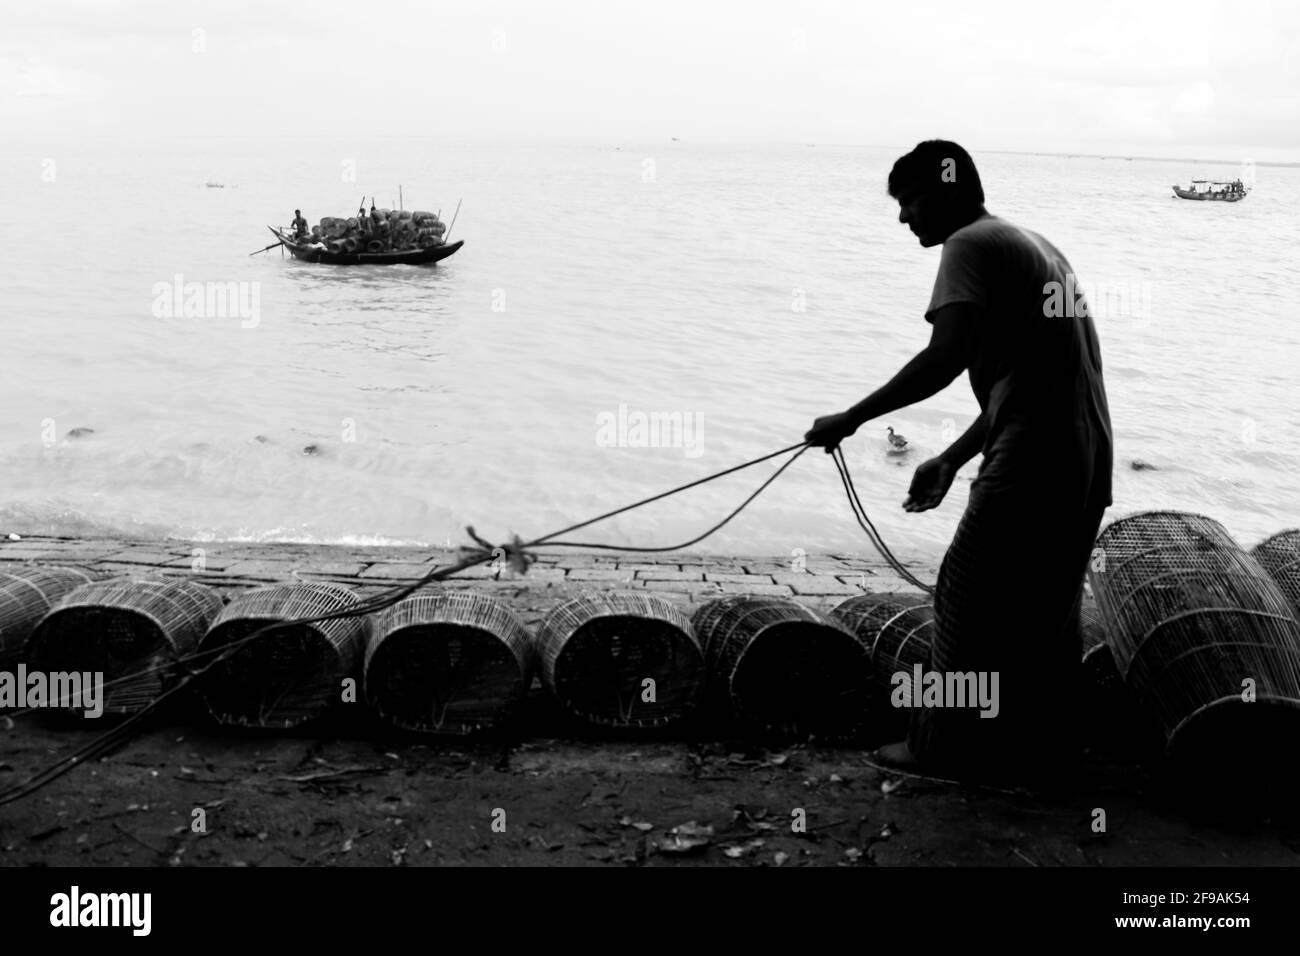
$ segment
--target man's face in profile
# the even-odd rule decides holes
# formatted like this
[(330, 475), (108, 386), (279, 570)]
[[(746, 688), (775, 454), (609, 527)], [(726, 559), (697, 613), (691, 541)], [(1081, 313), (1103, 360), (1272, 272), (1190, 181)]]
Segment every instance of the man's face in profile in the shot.
[(944, 205), (940, 196), (933, 192), (924, 192), (914, 187), (909, 187), (899, 192), (897, 199), (900, 207), (899, 222), (908, 226), (917, 237), (921, 246), (928, 248), (942, 243), (951, 230), (945, 228), (946, 220)]

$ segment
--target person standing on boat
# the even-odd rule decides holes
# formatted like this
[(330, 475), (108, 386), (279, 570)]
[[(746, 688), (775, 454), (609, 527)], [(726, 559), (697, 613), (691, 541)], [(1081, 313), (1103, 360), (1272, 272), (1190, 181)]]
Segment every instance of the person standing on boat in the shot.
[(296, 239), (306, 238), (309, 231), (309, 227), (306, 219), (302, 216), (301, 211), (296, 209), (295, 212), (295, 217), (292, 223), (292, 228)]
[(1112, 436), (1097, 333), (1068, 261), (1046, 238), (987, 212), (979, 174), (967, 152), (954, 142), (926, 141), (894, 163), (887, 189), (900, 205), (899, 219), (925, 248), (942, 245), (942, 255), (925, 318), (932, 325), (930, 343), (885, 385), (846, 411), (818, 418), (805, 437), (810, 444), (831, 450), (866, 422), (936, 395), (966, 370), (981, 412), (971, 427), (946, 450), (917, 467), (903, 508), (913, 513), (938, 507), (961, 467), (982, 451), (983, 457), (955, 535), (943, 559), (934, 595), (935, 626), (929, 671), (944, 674), (975, 672), (997, 689), (996, 717), (971, 706), (913, 709), (908, 740), (878, 750), (880, 760), (899, 766), (918, 764), (958, 775), (1018, 774), (1054, 757), (1069, 761), (1081, 651), (1079, 619), (1082, 582), (1105, 509), (1111, 502)]
[(384, 251), (391, 251), (391, 236), (390, 223), (384, 218), (378, 217), (373, 208), (371, 212), (373, 223), (373, 232), (383, 245)]

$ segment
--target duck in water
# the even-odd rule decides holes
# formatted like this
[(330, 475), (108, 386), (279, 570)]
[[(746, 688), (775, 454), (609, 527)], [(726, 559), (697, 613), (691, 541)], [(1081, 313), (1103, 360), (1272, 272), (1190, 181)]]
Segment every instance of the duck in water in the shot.
[(887, 427), (888, 437), (892, 452), (900, 452), (906, 449), (908, 444), (908, 440), (900, 434), (895, 433), (894, 429), (891, 427)]

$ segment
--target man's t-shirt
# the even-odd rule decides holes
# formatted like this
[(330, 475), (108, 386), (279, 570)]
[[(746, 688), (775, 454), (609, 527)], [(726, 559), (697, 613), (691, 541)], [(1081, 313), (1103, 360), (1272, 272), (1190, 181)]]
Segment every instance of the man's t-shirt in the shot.
[(980, 309), (980, 326), (969, 373), (971, 385), (989, 426), (982, 464), (974, 490), (1040, 493), (1080, 507), (1111, 504), (1112, 437), (1097, 334), (1072, 269), (1063, 255), (1043, 237), (990, 214), (954, 232), (946, 241), (926, 318), (931, 323), (938, 308), (955, 303), (972, 303)]

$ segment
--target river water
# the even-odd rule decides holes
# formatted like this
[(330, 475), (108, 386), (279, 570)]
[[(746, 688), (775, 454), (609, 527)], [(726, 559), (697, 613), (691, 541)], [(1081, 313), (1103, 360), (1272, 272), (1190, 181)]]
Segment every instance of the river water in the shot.
[[(815, 416), (844, 409), (883, 382), (927, 341), (924, 310), (940, 252), (917, 247), (883, 186), (898, 149), (794, 145), (353, 143), (216, 140), (152, 145), (95, 143), (53, 154), (10, 146), (0, 152), (10, 223), (18, 225), (0, 286), (8, 332), (0, 429), (0, 531), (76, 534), (124, 533), (194, 538), (369, 543), (461, 544), (467, 523), (488, 536), (535, 536), (798, 441)], [(1093, 296), (1118, 447), (1114, 515), (1147, 508), (1183, 508), (1215, 516), (1245, 545), (1297, 522), (1297, 406), (1300, 168), (1258, 167), (1255, 191), (1241, 204), (1176, 201), (1169, 184), (1194, 177), (1235, 178), (1239, 167), (1131, 159), (977, 153), (991, 211), (1043, 233), (1064, 252)], [(968, 424), (977, 409), (964, 377), (933, 399), (868, 425), (844, 446), (872, 518), (900, 557), (936, 560), (954, 529), (977, 458), (938, 511), (915, 516), (900, 510), (912, 469)], [(250, 257), (300, 207), (308, 219), (351, 214), (363, 194), (395, 205), (400, 182), (405, 206), (442, 212), (465, 247), (437, 267), (342, 268), (297, 263), (276, 250)], [(812, 451), (700, 551), (777, 555), (865, 549), (828, 458)], [(583, 538), (619, 544), (669, 544), (695, 536), (740, 502), (769, 472), (761, 466), (590, 529)], [(172, 308), (202, 282), (203, 315)], [(889, 453), (886, 425), (910, 439), (904, 455)], [(225, 309), (205, 295), (218, 287), (235, 293)]]

